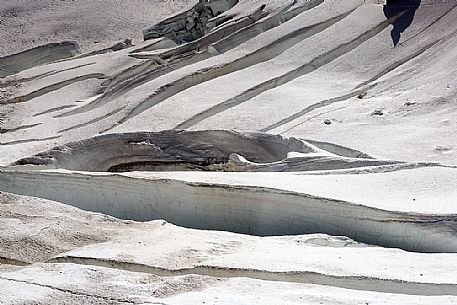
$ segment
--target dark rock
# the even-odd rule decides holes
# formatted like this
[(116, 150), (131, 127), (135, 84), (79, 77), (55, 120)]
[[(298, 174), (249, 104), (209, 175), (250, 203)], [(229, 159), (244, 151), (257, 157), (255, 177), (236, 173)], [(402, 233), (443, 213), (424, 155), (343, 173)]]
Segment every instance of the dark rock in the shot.
[(367, 95), (367, 92), (363, 92), (361, 93), (356, 97), (359, 99), (361, 99)]
[(381, 116), (385, 113), (382, 112), (384, 111), (380, 109), (375, 109), (372, 113), (372, 115), (376, 115)]

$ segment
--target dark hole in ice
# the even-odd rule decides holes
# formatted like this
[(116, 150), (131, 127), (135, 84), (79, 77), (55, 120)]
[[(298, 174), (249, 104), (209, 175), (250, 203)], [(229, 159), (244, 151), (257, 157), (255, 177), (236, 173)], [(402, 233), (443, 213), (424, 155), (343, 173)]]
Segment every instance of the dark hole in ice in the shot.
[(392, 21), (393, 28), (391, 32), (391, 35), (394, 46), (395, 46), (399, 43), (402, 33), (411, 25), (415, 15), (416, 10), (417, 10), (421, 3), (421, 0), (387, 0), (386, 4), (383, 8), (384, 14), (388, 19), (396, 17), (394, 16), (400, 16)]

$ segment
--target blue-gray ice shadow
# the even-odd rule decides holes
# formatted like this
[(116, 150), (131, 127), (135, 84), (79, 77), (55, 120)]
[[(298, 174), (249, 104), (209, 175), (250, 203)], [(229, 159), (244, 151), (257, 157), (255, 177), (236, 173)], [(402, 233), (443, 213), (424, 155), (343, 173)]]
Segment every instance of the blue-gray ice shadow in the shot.
[(401, 35), (411, 24), (414, 18), (416, 10), (417, 10), (421, 3), (421, 0), (387, 0), (386, 4), (383, 8), (384, 14), (388, 20), (398, 15), (400, 16), (392, 21), (393, 28), (391, 32), (391, 35), (394, 46), (395, 46), (399, 43)]

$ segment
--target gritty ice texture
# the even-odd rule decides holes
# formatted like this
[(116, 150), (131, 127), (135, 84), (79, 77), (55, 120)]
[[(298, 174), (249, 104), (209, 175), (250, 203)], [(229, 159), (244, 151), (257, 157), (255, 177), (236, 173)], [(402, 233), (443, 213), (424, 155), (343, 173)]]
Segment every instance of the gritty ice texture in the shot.
[(225, 304), (455, 304), (457, 300), (457, 81), (457, 3), (453, 1), (302, 0), (56, 1), (7, 0), (0, 2), (0, 242), (0, 304)]

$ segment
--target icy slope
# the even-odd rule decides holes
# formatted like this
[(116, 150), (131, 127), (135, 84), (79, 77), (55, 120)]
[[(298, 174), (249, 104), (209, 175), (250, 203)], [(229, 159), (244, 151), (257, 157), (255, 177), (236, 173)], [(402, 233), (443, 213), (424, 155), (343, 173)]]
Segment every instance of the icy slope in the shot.
[[(94, 213), (86, 212), (51, 201), (2, 193), (0, 197), (0, 214), (3, 218), (0, 234), (2, 245), (0, 256), (0, 301), (4, 304), (20, 304), (31, 300), (40, 304), (92, 303), (97, 304), (155, 304), (199, 304), (203, 302), (211, 304), (259, 304), (267, 302), (278, 304), (317, 304), (321, 303), (350, 304), (366, 303), (375, 304), (429, 304), (433, 302), (449, 305), (456, 301), (455, 254), (423, 254), (368, 246), (343, 237), (334, 237), (322, 234), (287, 237), (255, 237), (224, 232), (204, 231), (180, 228), (160, 220), (143, 223), (120, 220)], [(17, 222), (27, 222), (27, 230), (17, 231)], [(16, 248), (5, 247), (11, 240), (15, 242)]]
[[(93, 136), (99, 133), (146, 130), (155, 131), (173, 128), (258, 130), (321, 140), (351, 147), (379, 157), (413, 161), (434, 161), (455, 164), (455, 123), (453, 119), (455, 92), (455, 19), (457, 13), (454, 2), (424, 3), (418, 8), (410, 25), (402, 34), (399, 44), (395, 48), (391, 37), (392, 25), (398, 16), (388, 19), (381, 4), (353, 0), (337, 1), (266, 2), (259, 20), (237, 26), (228, 26), (244, 19), (242, 12), (256, 11), (262, 3), (253, 1), (241, 1), (219, 17), (222, 22), (200, 39), (165, 50), (143, 51), (148, 42), (134, 48), (40, 66), (2, 80), (2, 112), (9, 115), (2, 121), (1, 156), (3, 164), (56, 145)], [(387, 144), (393, 149), (385, 150)]]
[[(64, 145), (15, 162), (15, 166), (0, 170), (0, 190), (55, 200), (87, 210), (99, 212), (121, 218), (145, 221), (163, 219), (186, 227), (221, 230), (259, 235), (285, 235), (309, 233), (322, 233), (347, 236), (361, 242), (422, 252), (457, 252), (456, 219), (456, 190), (457, 168), (430, 163), (412, 163), (389, 160), (377, 160), (361, 152), (328, 143), (320, 143), (256, 133), (240, 133), (223, 131), (181, 132), (168, 131), (157, 133), (110, 134)], [(125, 172), (119, 175), (105, 172)]]
[[(126, 6), (106, 32), (122, 35), (105, 35), (98, 48), (93, 48), (88, 35), (80, 42), (83, 53), (69, 58), (55, 44), (1, 57), (0, 98), (0, 191), (21, 195), (0, 194), (0, 303), (5, 304), (126, 304), (451, 304), (456, 302), (457, 204), (457, 138), (456, 107), (457, 3), (453, 1), (412, 0), (398, 1), (328, 0), (284, 0), (196, 1), (178, 1), (166, 15), (172, 1), (157, 1), (154, 12), (148, 10), (152, 1), (141, 1), (133, 8), (124, 0), (105, 9), (106, 16)], [(62, 16), (87, 2), (76, 24), (92, 25), (86, 18), (100, 21), (99, 7), (106, 1), (62, 1), (35, 11), (35, 16)], [(23, 0), (0, 11), (0, 17), (24, 12)], [(98, 23), (85, 32), (100, 34)], [(125, 22), (114, 22), (124, 15), (130, 16)], [(26, 6), (31, 10), (45, 0)], [(136, 35), (124, 36), (136, 28)]]

